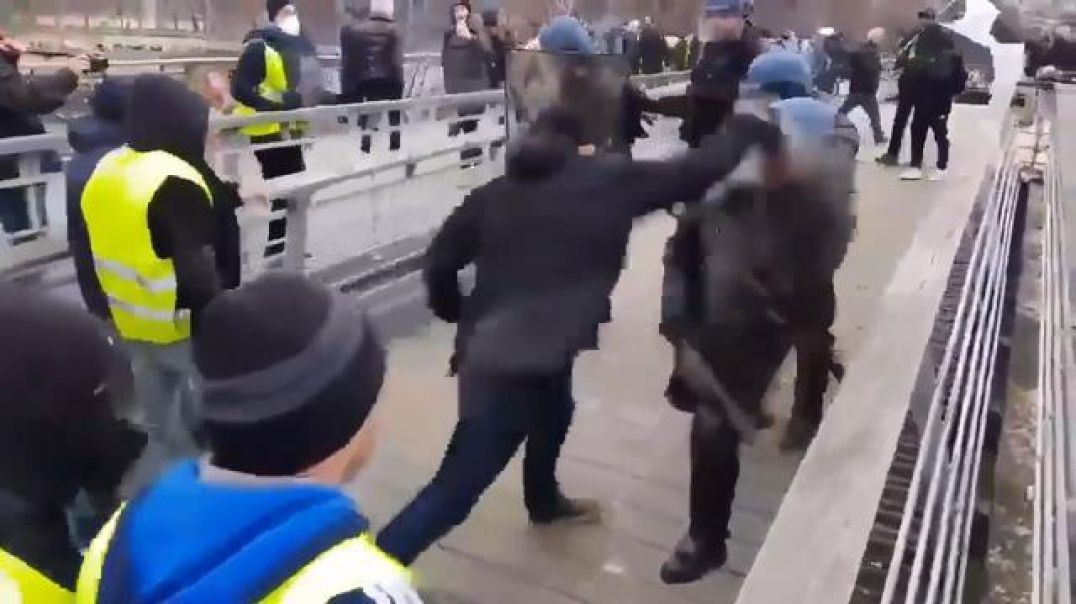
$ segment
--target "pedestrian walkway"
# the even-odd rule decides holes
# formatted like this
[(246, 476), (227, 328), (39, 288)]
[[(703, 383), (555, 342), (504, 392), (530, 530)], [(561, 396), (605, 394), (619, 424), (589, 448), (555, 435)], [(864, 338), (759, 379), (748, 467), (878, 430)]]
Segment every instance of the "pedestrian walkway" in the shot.
[[(579, 409), (560, 467), (567, 494), (602, 499), (609, 513), (603, 527), (540, 529), (529, 528), (522, 504), (520, 469), (517, 459), (482, 500), (469, 521), (419, 560), (416, 571), (424, 586), (445, 602), (536, 604), (643, 602), (718, 604), (734, 601), (797, 467), (799, 457), (778, 452), (777, 444), (792, 403), (792, 371), (787, 365), (769, 403), (779, 419), (778, 428), (762, 435), (757, 444), (746, 450), (735, 508), (729, 566), (696, 585), (672, 588), (660, 584), (658, 569), (684, 530), (687, 514), (689, 416), (670, 409), (662, 395), (671, 364), (669, 347), (657, 333), (663, 241), (672, 233), (672, 219), (661, 215), (641, 222), (634, 235), (625, 271), (614, 297), (614, 321), (602, 329), (601, 350), (582, 356), (575, 380)], [(859, 234), (838, 279), (838, 347), (851, 359), (866, 340), (878, 302), (925, 216), (955, 192), (972, 195), (990, 156), (982, 134), (996, 124), (987, 108), (961, 106), (953, 114), (954, 162), (947, 183), (899, 183), (896, 171), (880, 169), (870, 159), (877, 150), (864, 148), (858, 176)], [(384, 445), (374, 467), (354, 489), (378, 526), (386, 522), (429, 480), (439, 463), (456, 417), (455, 381), (445, 376), (453, 337), (453, 327), (436, 323), (415, 326), (392, 343), (390, 372), (383, 398)], [(638, 155), (654, 157), (676, 151), (674, 124), (662, 121), (651, 139), (640, 144)], [(413, 291), (408, 298), (414, 303), (422, 295)]]

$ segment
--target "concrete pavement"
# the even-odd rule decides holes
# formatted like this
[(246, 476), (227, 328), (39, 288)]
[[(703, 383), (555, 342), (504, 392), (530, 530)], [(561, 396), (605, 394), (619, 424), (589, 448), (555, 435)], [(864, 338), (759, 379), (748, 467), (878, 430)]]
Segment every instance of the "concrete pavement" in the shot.
[[(601, 527), (543, 530), (529, 528), (522, 505), (519, 463), (515, 461), (480, 503), (470, 520), (429, 552), (416, 566), (423, 584), (447, 601), (483, 603), (654, 602), (714, 604), (733, 601), (797, 468), (799, 457), (781, 454), (776, 446), (791, 405), (792, 374), (787, 366), (768, 401), (780, 424), (743, 452), (744, 464), (734, 513), (730, 562), (726, 568), (694, 586), (670, 588), (659, 583), (657, 569), (686, 527), (689, 417), (670, 409), (661, 396), (671, 364), (668, 346), (657, 334), (662, 246), (673, 227), (670, 219), (660, 215), (641, 222), (634, 233), (626, 269), (614, 296), (614, 321), (603, 329), (601, 350), (581, 357), (575, 385), (580, 407), (561, 462), (561, 478), (569, 495), (601, 498), (608, 506), (607, 522)], [(388, 378), (380, 411), (384, 425), (383, 448), (374, 465), (352, 490), (377, 525), (383, 524), (429, 480), (438, 465), (456, 416), (455, 381), (445, 377), (453, 332), (450, 325), (426, 323), (416, 279), (382, 287), (366, 300), (395, 335)], [(869, 160), (876, 151), (868, 147), (859, 168), (859, 232), (839, 279), (838, 345), (849, 358), (855, 355), (870, 328), (877, 303), (922, 219), (935, 204), (946, 202), (947, 183), (899, 183), (895, 171), (882, 169)], [(976, 144), (981, 108), (961, 107), (954, 113), (954, 179), (976, 179), (984, 172), (981, 154), (960, 152)], [(656, 137), (641, 144), (639, 156), (663, 155), (675, 151), (672, 123), (661, 122)], [(962, 157), (974, 157), (977, 164), (961, 164)]]

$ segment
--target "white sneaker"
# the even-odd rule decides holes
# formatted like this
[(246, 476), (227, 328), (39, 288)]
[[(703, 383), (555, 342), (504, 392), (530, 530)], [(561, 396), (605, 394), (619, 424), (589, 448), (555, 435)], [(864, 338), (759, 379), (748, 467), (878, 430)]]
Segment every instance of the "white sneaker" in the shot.
[(900, 174), (900, 180), (905, 181), (918, 181), (923, 179), (923, 172), (920, 168), (916, 168), (912, 167), (914, 168), (909, 168)]
[(933, 182), (940, 182), (945, 180), (947, 175), (947, 171), (945, 170), (939, 169), (932, 172), (929, 176), (929, 180)]

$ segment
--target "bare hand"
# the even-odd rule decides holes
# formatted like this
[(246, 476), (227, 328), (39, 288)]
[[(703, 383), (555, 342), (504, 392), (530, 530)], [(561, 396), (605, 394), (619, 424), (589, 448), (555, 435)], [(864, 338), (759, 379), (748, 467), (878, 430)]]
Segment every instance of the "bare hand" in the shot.
[(84, 54), (68, 59), (66, 67), (77, 74), (85, 73), (90, 71), (90, 60), (88, 56)]

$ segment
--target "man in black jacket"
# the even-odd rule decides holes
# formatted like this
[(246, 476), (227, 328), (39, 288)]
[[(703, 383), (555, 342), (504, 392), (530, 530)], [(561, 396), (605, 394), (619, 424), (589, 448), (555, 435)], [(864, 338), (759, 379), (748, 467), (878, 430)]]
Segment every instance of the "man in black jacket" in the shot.
[[(0, 35), (0, 138), (18, 137), (45, 134), (45, 129), (39, 116), (48, 114), (60, 108), (78, 85), (78, 76), (75, 70), (82, 70), (87, 66), (84, 58), (72, 60), (70, 66), (62, 69), (53, 75), (30, 78), (26, 78), (19, 72), (18, 63), (25, 49), (22, 44)], [(19, 189), (0, 190), (0, 232), (15, 233), (29, 228), (30, 221), (23, 191)], [(17, 159), (13, 157), (0, 157), (0, 181), (18, 177)]]
[[(372, 0), (369, 17), (356, 24), (343, 27), (340, 36), (342, 57), (340, 102), (347, 104), (401, 99), (404, 87), (403, 62), (403, 44), (398, 27), (393, 19), (394, 11), (394, 0)], [(389, 125), (393, 130), (390, 136), (390, 150), (400, 149), (400, 112), (394, 111), (389, 113)], [(362, 139), (362, 151), (369, 154), (371, 147), (371, 137), (365, 134)], [(364, 115), (362, 126), (366, 127)]]
[(877, 94), (879, 89), (882, 67), (879, 46), (884, 39), (885, 31), (881, 28), (874, 28), (868, 34), (866, 42), (850, 56), (850, 90), (849, 95), (839, 111), (846, 115), (859, 106), (867, 113), (874, 136), (874, 144), (883, 144), (888, 141), (882, 128)]
[[(776, 153), (781, 138), (772, 126), (744, 116), (730, 121), (728, 135), (715, 140), (714, 145), (678, 161), (633, 163), (614, 156), (582, 156), (583, 121), (564, 109), (544, 113), (511, 152), (507, 175), (473, 191), (443, 225), (428, 253), (425, 275), (431, 306), (438, 317), (457, 324), (460, 413), (446, 456), (433, 481), (378, 535), (379, 546), (405, 564), (410, 564), (428, 547), (466, 519), (476, 502), (525, 441), (524, 496), (531, 521), (541, 526), (565, 520), (596, 521), (601, 513), (597, 503), (566, 499), (556, 482), (556, 463), (573, 416), (572, 369), (578, 351), (594, 346), (607, 302), (620, 273), (634, 219), (682, 201), (698, 200), (706, 190), (733, 170), (748, 150), (760, 145)], [(472, 263), (476, 266), (476, 289), (464, 300), (458, 284), (458, 272)]]

